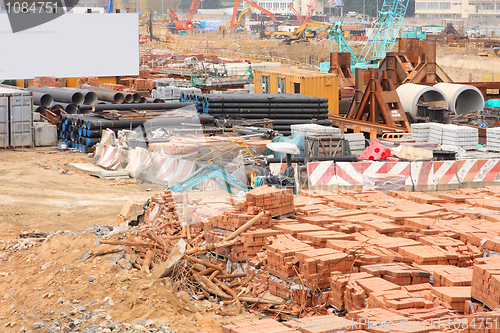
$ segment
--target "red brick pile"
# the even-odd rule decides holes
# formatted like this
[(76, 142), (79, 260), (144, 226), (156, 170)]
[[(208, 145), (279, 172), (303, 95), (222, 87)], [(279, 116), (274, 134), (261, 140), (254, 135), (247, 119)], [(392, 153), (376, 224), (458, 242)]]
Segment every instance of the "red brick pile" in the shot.
[(236, 324), (231, 324), (222, 326), (222, 332), (225, 333), (298, 333), (295, 329), (290, 328), (272, 319), (262, 319), (264, 320), (252, 321), (244, 322)]
[(294, 196), (292, 188), (284, 190), (266, 186), (261, 186), (256, 188), (255, 188), (246, 193), (245, 207), (247, 208), (247, 213), (252, 214), (256, 214), (263, 210), (270, 214), (272, 216), (284, 215), (294, 212)]
[(78, 89), (80, 86), (84, 84), (93, 86), (98, 87), (100, 86), (99, 81), (100, 80), (96, 77), (80, 77), (77, 81), (76, 87), (77, 85)]
[(430, 278), (431, 274), (428, 272), (420, 270), (409, 265), (404, 263), (385, 263), (387, 264), (373, 265), (367, 265), (361, 267), (361, 271), (367, 272), (374, 276), (377, 276), (401, 286), (418, 284), (430, 282)]
[(35, 77), (33, 81), (33, 86), (38, 87), (48, 86), (53, 87), (62, 88), (63, 84), (54, 77)]
[(103, 85), (103, 88), (106, 89), (117, 91), (124, 91), (125, 86), (120, 84), (111, 84), (107, 83)]

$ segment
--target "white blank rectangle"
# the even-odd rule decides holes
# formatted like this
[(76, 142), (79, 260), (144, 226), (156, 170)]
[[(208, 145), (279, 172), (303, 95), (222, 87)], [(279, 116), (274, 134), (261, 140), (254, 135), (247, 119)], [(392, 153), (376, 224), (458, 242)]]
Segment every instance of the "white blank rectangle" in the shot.
[(7, 14), (0, 14), (0, 75), (0, 79), (29, 79), (39, 76), (66, 77), (139, 75), (139, 30), (137, 13), (120, 14), (66, 14), (42, 25), (16, 33), (12, 33)]

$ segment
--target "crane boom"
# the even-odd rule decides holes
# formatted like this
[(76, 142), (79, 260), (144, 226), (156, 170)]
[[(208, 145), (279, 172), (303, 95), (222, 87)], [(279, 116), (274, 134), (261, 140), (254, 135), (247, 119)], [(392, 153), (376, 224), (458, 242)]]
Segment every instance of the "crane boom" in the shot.
[(182, 21), (188, 22), (192, 22), (195, 15), (200, 5), (202, 0), (192, 0), (189, 8)]
[(288, 4), (288, 6), (290, 9), (294, 14), (302, 23), (306, 22), (304, 18), (301, 16), (291, 4)]
[(259, 6), (258, 4), (251, 0), (242, 0), (244, 1), (258, 10), (262, 12), (271, 18), (272, 21), (276, 22), (277, 20), (272, 12), (269, 11)]
[(385, 0), (379, 13), (379, 16), (375, 26), (358, 58), (362, 62), (366, 62), (370, 60), (382, 59), (385, 57), (386, 53), (391, 51), (398, 35), (408, 6), (409, 0), (404, 3), (404, 0)]
[(304, 19), (305, 22), (308, 22), (311, 18), (314, 13), (318, 3), (318, 0), (311, 0), (311, 1), (308, 6), (308, 11)]

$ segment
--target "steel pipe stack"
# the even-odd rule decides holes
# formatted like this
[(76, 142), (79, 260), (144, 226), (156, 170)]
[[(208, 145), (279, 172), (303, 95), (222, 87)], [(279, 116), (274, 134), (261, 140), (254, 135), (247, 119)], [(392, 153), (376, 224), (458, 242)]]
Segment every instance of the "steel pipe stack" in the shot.
[(150, 119), (109, 120), (89, 114), (62, 114), (57, 125), (60, 139), (68, 141), (68, 147), (80, 149), (83, 152), (89, 152), (95, 144), (99, 142), (103, 130), (109, 129), (115, 132), (125, 129), (133, 130), (140, 126), (144, 125), (142, 130), (146, 131), (151, 128), (162, 127), (178, 127), (184, 124), (191, 124), (195, 123), (204, 124), (214, 124), (214, 117), (207, 115), (200, 115), (193, 117), (178, 116), (168, 117), (158, 117)]
[(273, 120), (274, 124), (273, 128), (281, 133), (285, 135), (291, 134), (290, 125), (297, 124), (315, 123), (322, 125), (331, 125), (331, 121), (328, 118), (328, 99), (296, 94), (201, 94), (183, 94), (181, 97), (181, 102), (189, 102), (196, 103), (198, 112), (220, 118), (226, 118), (256, 120), (265, 118)]

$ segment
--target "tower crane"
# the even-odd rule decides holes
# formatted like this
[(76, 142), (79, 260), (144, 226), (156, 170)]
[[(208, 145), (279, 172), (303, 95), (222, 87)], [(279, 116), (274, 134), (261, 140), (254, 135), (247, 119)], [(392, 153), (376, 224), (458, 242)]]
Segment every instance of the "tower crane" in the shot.
[[(331, 44), (335, 40), (339, 46), (340, 52), (347, 51), (351, 53), (351, 68), (378, 68), (378, 60), (385, 58), (386, 53), (391, 51), (398, 36), (407, 8), (409, 1), (401, 0), (385, 0), (379, 13), (379, 16), (372, 31), (361, 52), (358, 57), (349, 46), (343, 35), (341, 27), (343, 22), (337, 21), (332, 29), (329, 30)], [(333, 44), (330, 49), (333, 51)]]

